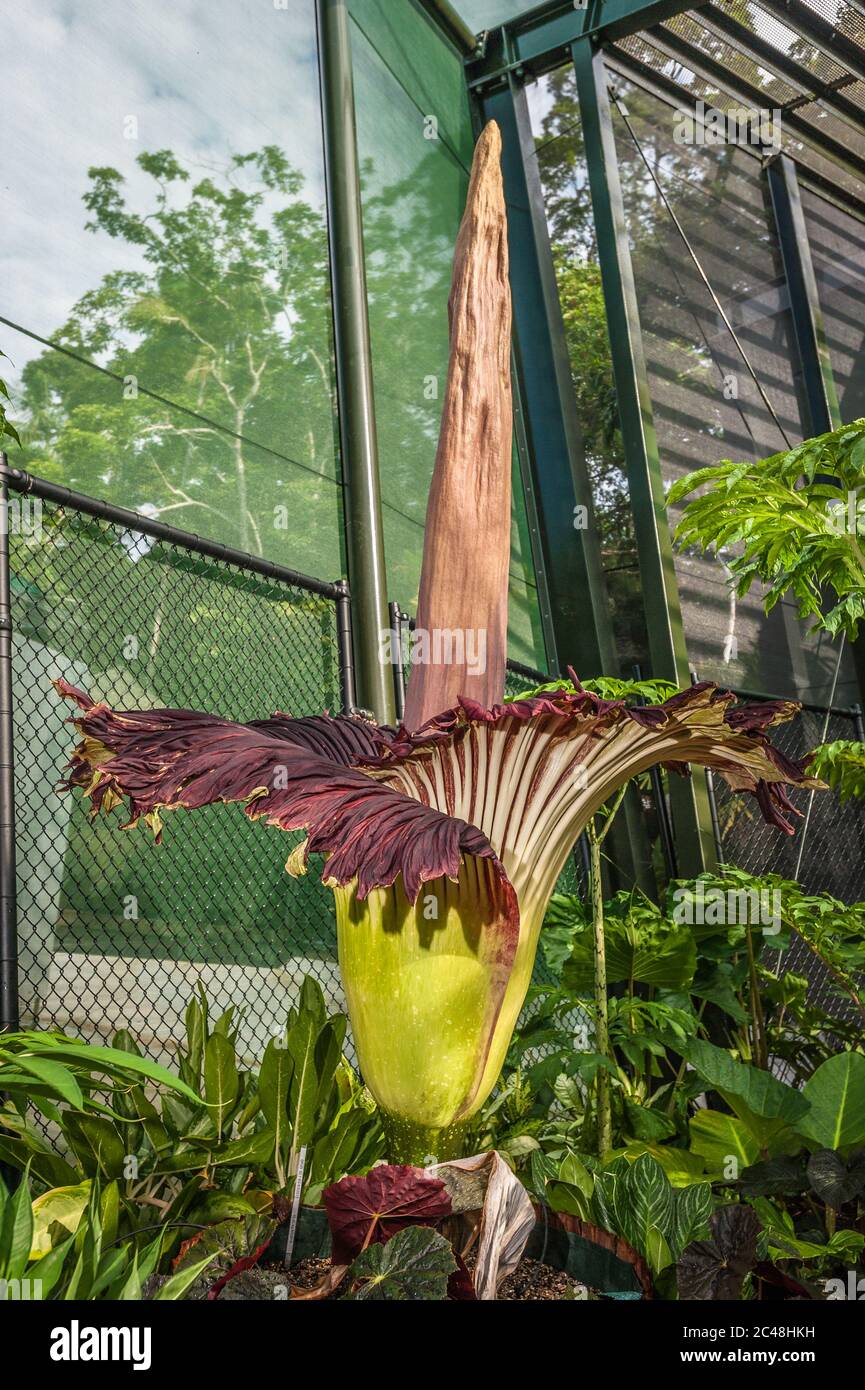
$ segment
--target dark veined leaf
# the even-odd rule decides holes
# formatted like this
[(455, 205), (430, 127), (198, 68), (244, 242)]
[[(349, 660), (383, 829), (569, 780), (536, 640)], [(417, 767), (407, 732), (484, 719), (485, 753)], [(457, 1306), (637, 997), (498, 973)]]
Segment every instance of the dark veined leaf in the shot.
[(812, 1188), (821, 1200), (836, 1210), (865, 1192), (865, 1153), (860, 1152), (846, 1165), (835, 1150), (825, 1149), (812, 1154), (807, 1160), (807, 1179)]
[(358, 1256), (349, 1270), (348, 1279), (353, 1286), (346, 1298), (358, 1300), (400, 1300), (421, 1301), (444, 1300), (447, 1296), (449, 1279), (458, 1269), (449, 1242), (435, 1230), (424, 1226), (413, 1226), (400, 1231), (384, 1244), (372, 1244)]
[(740, 1190), (749, 1197), (784, 1195), (795, 1195), (805, 1190), (808, 1184), (805, 1155), (781, 1155), (777, 1157), (753, 1163), (742, 1172), (739, 1180)]
[(323, 1199), (332, 1235), (334, 1264), (349, 1264), (366, 1244), (385, 1242), (397, 1232), (408, 1226), (434, 1223), (451, 1214), (451, 1200), (443, 1182), (409, 1165), (380, 1165), (363, 1177), (347, 1177), (323, 1191)]
[(669, 1237), (669, 1244), (674, 1257), (678, 1258), (688, 1245), (708, 1234), (710, 1227), (710, 1220), (714, 1207), (711, 1185), (707, 1183), (695, 1183), (675, 1191), (672, 1224)]
[(710, 1218), (710, 1239), (696, 1241), (686, 1247), (679, 1258), (677, 1274), (679, 1300), (741, 1300), (743, 1281), (756, 1264), (757, 1238), (762, 1227), (752, 1207), (743, 1205), (728, 1205), (718, 1209)]

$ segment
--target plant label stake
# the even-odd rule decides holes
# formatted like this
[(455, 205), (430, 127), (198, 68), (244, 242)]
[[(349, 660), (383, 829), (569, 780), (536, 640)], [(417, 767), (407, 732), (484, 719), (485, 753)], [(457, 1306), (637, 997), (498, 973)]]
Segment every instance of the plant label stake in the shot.
[(307, 1145), (302, 1145), (299, 1151), (298, 1161), (286, 1247), (284, 1263), (286, 1270), (290, 1268), (296, 1234), (307, 1149)]

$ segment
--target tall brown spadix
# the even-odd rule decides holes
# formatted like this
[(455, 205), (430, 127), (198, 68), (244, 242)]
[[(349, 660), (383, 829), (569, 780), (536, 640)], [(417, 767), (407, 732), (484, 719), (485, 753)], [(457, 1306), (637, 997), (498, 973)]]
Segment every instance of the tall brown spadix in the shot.
[(413, 666), (406, 697), (405, 724), (413, 730), (466, 695), (488, 707), (501, 701), (504, 692), (511, 506), (512, 401), (510, 369), (511, 315), (505, 202), (500, 164), (501, 136), (496, 122), (487, 124), (475, 149), (466, 208), (457, 240), (449, 305), (450, 355), (439, 441), (428, 503)]

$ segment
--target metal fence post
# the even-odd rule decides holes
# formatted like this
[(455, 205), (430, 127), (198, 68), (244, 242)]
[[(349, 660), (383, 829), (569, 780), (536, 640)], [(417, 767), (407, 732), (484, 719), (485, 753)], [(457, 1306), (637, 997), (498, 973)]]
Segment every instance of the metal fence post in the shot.
[[(0, 1031), (15, 1030), (19, 1027), (18, 954), (16, 895), (14, 748), (12, 685), (12, 630), (9, 537), (8, 487), (5, 475), (0, 478)], [(0, 464), (5, 471), (7, 464), (6, 454), (0, 454)]]
[(394, 695), (396, 718), (401, 722), (404, 716), (406, 688), (406, 682), (402, 659), (402, 634), (403, 624), (408, 622), (408, 616), (404, 614), (399, 603), (391, 601), (389, 608), (391, 631), (396, 639), (396, 651), (393, 663)]
[(394, 712), (392, 680), (381, 658), (381, 636), (386, 627), (387, 602), (383, 532), (363, 235), (363, 225), (355, 115), (349, 19), (345, 0), (316, 0), (332, 304), (348, 570), (354, 613), (353, 641), (359, 702), (382, 723), (392, 723)]
[(351, 715), (356, 707), (356, 696), (353, 657), (351, 601), (350, 587), (344, 579), (334, 585), (337, 591), (335, 601), (337, 638), (343, 715)]

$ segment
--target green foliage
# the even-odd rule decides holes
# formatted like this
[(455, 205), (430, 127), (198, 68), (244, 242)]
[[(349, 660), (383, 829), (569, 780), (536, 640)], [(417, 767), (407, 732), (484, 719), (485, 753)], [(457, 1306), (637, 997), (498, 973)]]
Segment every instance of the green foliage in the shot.
[(402, 1300), (421, 1301), (442, 1300), (446, 1299), (448, 1278), (457, 1268), (449, 1242), (432, 1228), (422, 1226), (406, 1227), (383, 1244), (371, 1244), (353, 1261), (347, 1277), (352, 1287), (346, 1298), (357, 1300)]
[[(675, 923), (659, 908), (641, 895), (633, 897), (621, 892), (606, 904), (604, 914), (607, 981), (609, 985), (629, 982), (676, 990), (688, 987), (696, 970), (696, 950), (692, 934), (688, 929)], [(570, 949), (562, 974), (563, 982), (574, 994), (590, 996), (593, 986), (591, 920), (578, 896), (554, 894), (550, 903), (544, 927), (564, 929), (569, 933)]]
[[(16, 428), (8, 417), (4, 402), (10, 399), (9, 392), (5, 382), (0, 378), (0, 449), (2, 449), (4, 436), (12, 437), (20, 445), (21, 441)], [(0, 351), (0, 358), (5, 358), (6, 354)]]
[[(865, 607), (865, 556), (861, 546), (858, 491), (865, 483), (865, 421), (860, 420), (755, 463), (724, 463), (689, 474), (671, 487), (667, 505), (676, 505), (705, 486), (709, 488), (687, 503), (675, 535), (681, 545), (722, 551), (741, 596), (758, 580), (766, 586), (765, 607), (769, 612), (786, 593), (794, 597), (801, 617), (814, 617), (814, 627), (855, 639)], [(825, 612), (827, 594), (835, 600)]]
[[(269, 1043), (258, 1072), (246, 1070), (238, 1059), (232, 1009), (212, 1022), (204, 995), (191, 1001), (186, 1014), (186, 1040), (178, 1049), (179, 1078), (142, 1058), (127, 1031), (117, 1033), (113, 1050), (33, 1034), (5, 1035), (1, 1046), (8, 1049), (17, 1070), (0, 1069), (4, 1089), (18, 1095), (0, 1110), (0, 1158), (15, 1168), (28, 1164), (35, 1180), (46, 1190), (69, 1189), (88, 1181), (115, 1183), (123, 1228), (133, 1229), (159, 1218), (176, 1230), (202, 1223), (255, 1216), (273, 1191), (292, 1194), (301, 1146), (306, 1146), (303, 1200), (316, 1204), (324, 1186), (349, 1173), (364, 1171), (381, 1155), (383, 1140), (375, 1108), (341, 1054), (346, 1020), (339, 1014), (328, 1019), (321, 988), (309, 977), (301, 989), (298, 1007), (290, 1011), (284, 1033)], [(56, 1124), (63, 1137), (65, 1156), (60, 1157), (29, 1118), (27, 1098), (34, 1109)], [(21, 1068), (21, 1059), (43, 1061), (45, 1052), (61, 1055), (68, 1070), (35, 1078)], [(164, 1084), (164, 1091), (148, 1092), (140, 1084), (144, 1078)], [(90, 1094), (95, 1086), (109, 1102)]]
[(706, 1233), (713, 1206), (711, 1185), (706, 1181), (675, 1188), (660, 1163), (648, 1152), (634, 1158), (616, 1157), (603, 1166), (584, 1154), (567, 1153), (558, 1166), (539, 1159), (534, 1163), (534, 1175), (553, 1209), (564, 1211), (620, 1236), (644, 1257), (656, 1276), (678, 1259), (686, 1246)]
[[(595, 694), (604, 700), (623, 700), (628, 704), (637, 705), (661, 703), (677, 693), (678, 686), (662, 679), (628, 680), (610, 677), (599, 677), (582, 683), (584, 689)], [(531, 698), (545, 693), (561, 691), (573, 692), (575, 688), (572, 680), (558, 679), (532, 688), (515, 695), (504, 697), (507, 703)]]
[[(167, 1230), (152, 1239), (133, 1231), (117, 1237), (119, 1198), (116, 1182), (104, 1187), (96, 1180), (88, 1184), (88, 1199), (70, 1235), (61, 1224), (59, 1235), (46, 1253), (33, 1257), (34, 1215), (29, 1172), (26, 1168), (13, 1195), (0, 1180), (0, 1279), (4, 1280), (4, 1297), (77, 1301), (106, 1300), (142, 1300), (146, 1283), (157, 1270), (167, 1248)], [(161, 1299), (179, 1300), (214, 1257), (209, 1255), (199, 1261), (192, 1276), (170, 1278), (155, 1296)]]
[(803, 1094), (809, 1108), (807, 1114), (798, 1124), (799, 1131), (807, 1138), (828, 1149), (845, 1150), (865, 1143), (865, 1057), (860, 1053), (842, 1052), (827, 1059), (804, 1085)]
[(839, 795), (841, 803), (851, 799), (865, 797), (865, 744), (859, 741), (838, 740), (819, 746), (811, 755), (808, 766), (809, 773), (828, 783)]
[(0, 1094), (5, 1094), (7, 1103), (22, 1109), (30, 1099), (50, 1118), (56, 1118), (56, 1105), (63, 1102), (92, 1118), (100, 1114), (111, 1115), (110, 1103), (144, 1080), (164, 1088), (194, 1104), (198, 1098), (185, 1082), (160, 1065), (119, 1047), (110, 1048), (81, 1043), (62, 1034), (24, 1030), (0, 1035)]

